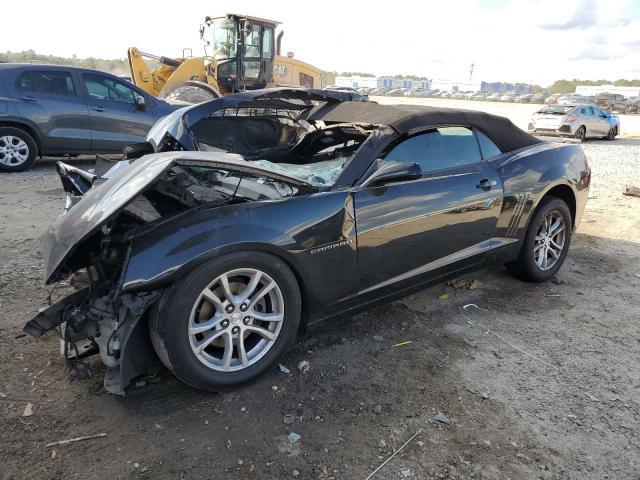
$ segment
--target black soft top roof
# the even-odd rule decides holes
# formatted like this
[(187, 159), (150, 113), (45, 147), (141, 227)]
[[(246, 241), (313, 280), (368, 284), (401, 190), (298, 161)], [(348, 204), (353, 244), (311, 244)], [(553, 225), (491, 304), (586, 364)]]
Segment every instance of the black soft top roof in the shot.
[(398, 134), (409, 134), (427, 127), (434, 127), (442, 125), (463, 125), (477, 128), (485, 133), (506, 152), (542, 142), (516, 126), (507, 118), (477, 111), (447, 108), (409, 105), (383, 105), (371, 102), (363, 102), (343, 101), (325, 105), (310, 114), (308, 120), (331, 122), (387, 125), (393, 128)]

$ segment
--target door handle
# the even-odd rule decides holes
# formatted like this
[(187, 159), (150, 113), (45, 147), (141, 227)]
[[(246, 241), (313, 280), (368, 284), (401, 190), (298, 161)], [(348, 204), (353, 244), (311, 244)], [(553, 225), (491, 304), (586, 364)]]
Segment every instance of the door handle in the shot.
[(97, 112), (104, 112), (106, 109), (104, 107), (100, 107), (96, 106), (97, 107), (92, 107), (93, 110)]
[(487, 189), (487, 190), (496, 185), (498, 185), (496, 181), (486, 179), (482, 179), (476, 186), (478, 188), (483, 189)]
[(21, 100), (29, 102), (33, 102), (37, 101), (37, 99), (31, 96), (24, 96), (20, 97)]

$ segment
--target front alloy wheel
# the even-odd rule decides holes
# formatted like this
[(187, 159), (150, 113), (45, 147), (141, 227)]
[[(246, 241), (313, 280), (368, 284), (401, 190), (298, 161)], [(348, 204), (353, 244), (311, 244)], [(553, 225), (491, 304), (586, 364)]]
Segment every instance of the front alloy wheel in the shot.
[(273, 346), (280, 333), (284, 316), (284, 302), (281, 290), (275, 281), (263, 271), (249, 268), (233, 270), (222, 274), (203, 290), (194, 304), (189, 321), (189, 340), (193, 354), (207, 367), (214, 370), (226, 372), (242, 370), (258, 362)]
[(295, 339), (301, 315), (301, 294), (296, 278), (285, 262), (270, 254), (259, 252), (237, 252), (206, 261), (172, 285), (154, 306), (149, 321), (150, 336), (155, 350), (163, 364), (185, 383), (195, 388), (210, 391), (228, 390), (253, 379), (273, 365)]

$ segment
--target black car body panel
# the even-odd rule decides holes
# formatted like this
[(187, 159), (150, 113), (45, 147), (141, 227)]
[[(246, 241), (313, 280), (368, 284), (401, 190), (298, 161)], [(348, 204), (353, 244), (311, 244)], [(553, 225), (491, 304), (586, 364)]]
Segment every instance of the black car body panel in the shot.
[[(89, 69), (56, 65), (16, 64), (0, 64), (0, 126), (11, 126), (24, 129), (33, 136), (38, 146), (38, 155), (71, 155), (95, 153), (120, 153), (125, 146), (143, 140), (155, 122), (182, 106), (169, 104), (151, 96), (125, 80), (110, 74)], [(113, 82), (133, 93), (132, 96), (142, 97), (145, 101), (144, 109), (132, 102), (97, 98), (91, 95), (86, 86), (89, 78)], [(32, 77), (40, 74), (51, 74), (67, 80), (69, 89), (64, 91), (59, 84), (48, 87)]]
[[(352, 313), (484, 265), (515, 260), (518, 256), (530, 217), (542, 199), (549, 194), (565, 199), (571, 210), (574, 230), (578, 225), (588, 194), (590, 171), (580, 145), (543, 142), (522, 132), (505, 119), (475, 112), (411, 107), (392, 107), (350, 100), (347, 93), (284, 89), (240, 93), (173, 113), (153, 128), (142, 151), (160, 151), (117, 165), (53, 224), (45, 237), (46, 277), (50, 283), (86, 267), (96, 282), (86, 303), (99, 303), (101, 310), (140, 312), (130, 323), (137, 325), (145, 310), (168, 288), (198, 266), (231, 252), (250, 251), (266, 252), (283, 260), (297, 277), (303, 300), (303, 326), (340, 315)], [(395, 148), (426, 133), (442, 143), (447, 135), (464, 135), (448, 145), (476, 149), (480, 156), (474, 161), (434, 170), (407, 168), (405, 175), (380, 183), (370, 182), (392, 156)], [(67, 321), (81, 330), (103, 318), (94, 319), (79, 306), (68, 320), (55, 311), (57, 320), (39, 318), (26, 326), (27, 331)], [(270, 117), (253, 133), (224, 132), (228, 125), (220, 120), (228, 109), (235, 109), (232, 122), (254, 124), (251, 112)], [(105, 361), (121, 366), (120, 388), (141, 372), (121, 350), (119, 360), (103, 354)], [(145, 352), (144, 335), (129, 324), (126, 338), (137, 338)], [(328, 182), (328, 166), (333, 154), (342, 167)], [(198, 123), (212, 118), (211, 131), (198, 134)], [(252, 136), (261, 136), (259, 148), (248, 152)], [(307, 161), (318, 175), (301, 175)], [(494, 152), (487, 156), (481, 141), (490, 142)], [(338, 145), (333, 152), (325, 153), (323, 142)], [(223, 152), (184, 151), (205, 147)], [(133, 345), (126, 346), (128, 353), (139, 351)], [(275, 126), (274, 121), (283, 121), (287, 128)]]

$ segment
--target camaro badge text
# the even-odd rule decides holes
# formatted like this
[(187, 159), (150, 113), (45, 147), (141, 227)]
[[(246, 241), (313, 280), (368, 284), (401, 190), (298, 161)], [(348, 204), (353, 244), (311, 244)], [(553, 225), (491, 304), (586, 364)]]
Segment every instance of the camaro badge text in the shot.
[(341, 241), (334, 243), (330, 244), (310, 250), (310, 252), (312, 255), (335, 249), (336, 248), (349, 245), (354, 241), (350, 239), (348, 240)]

